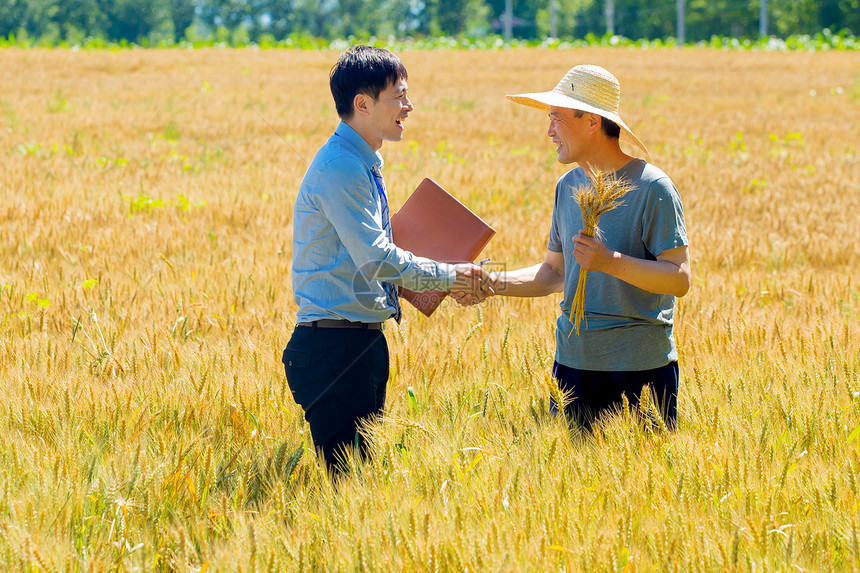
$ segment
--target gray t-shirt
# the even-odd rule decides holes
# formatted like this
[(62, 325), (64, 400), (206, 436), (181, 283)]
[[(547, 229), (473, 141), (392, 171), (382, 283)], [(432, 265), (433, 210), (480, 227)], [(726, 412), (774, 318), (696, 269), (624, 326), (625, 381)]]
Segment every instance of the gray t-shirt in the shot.
[[(563, 254), (565, 265), (564, 298), (560, 305), (563, 314), (558, 318), (556, 362), (572, 368), (601, 371), (641, 371), (662, 367), (678, 358), (672, 330), (675, 296), (650, 293), (602, 272), (589, 272), (586, 281), (586, 313), (577, 336), (570, 321), (570, 312), (577, 285), (580, 268), (573, 254), (574, 248), (573, 237), (582, 227), (581, 211), (574, 195), (579, 188), (590, 183), (580, 167), (563, 175), (557, 185), (548, 249)], [(604, 244), (611, 249), (636, 258), (651, 260), (664, 251), (688, 244), (681, 201), (675, 186), (664, 172), (640, 159), (634, 159), (616, 173), (634, 188), (622, 199), (623, 205), (602, 215), (598, 224)]]

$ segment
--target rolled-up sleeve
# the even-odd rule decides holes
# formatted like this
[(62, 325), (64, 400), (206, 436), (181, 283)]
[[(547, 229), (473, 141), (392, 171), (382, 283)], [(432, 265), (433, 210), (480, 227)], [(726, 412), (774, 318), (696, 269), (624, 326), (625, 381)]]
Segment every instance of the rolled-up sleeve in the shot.
[(318, 207), (331, 223), (358, 270), (369, 279), (388, 282), (419, 292), (430, 290), (449, 290), (456, 279), (454, 265), (433, 261), (399, 248), (390, 241), (383, 227), (381, 199), (377, 195), (372, 175), (358, 158), (338, 157), (321, 166), (317, 179), (319, 188), (313, 195)]

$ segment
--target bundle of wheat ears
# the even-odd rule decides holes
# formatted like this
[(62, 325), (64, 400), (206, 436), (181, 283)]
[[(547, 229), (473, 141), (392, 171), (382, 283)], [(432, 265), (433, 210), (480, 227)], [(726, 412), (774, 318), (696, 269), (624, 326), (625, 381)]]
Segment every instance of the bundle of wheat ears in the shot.
[[(621, 199), (632, 189), (632, 185), (613, 174), (597, 169), (591, 170), (590, 183), (579, 188), (574, 195), (580, 206), (582, 213), (582, 233), (587, 236), (602, 239), (598, 224), (601, 216), (605, 213), (614, 209), (622, 204)], [(587, 270), (580, 267), (577, 289), (575, 293), (570, 313), (570, 320), (579, 336), (580, 330), (580, 324), (585, 315), (586, 296), (585, 289)]]

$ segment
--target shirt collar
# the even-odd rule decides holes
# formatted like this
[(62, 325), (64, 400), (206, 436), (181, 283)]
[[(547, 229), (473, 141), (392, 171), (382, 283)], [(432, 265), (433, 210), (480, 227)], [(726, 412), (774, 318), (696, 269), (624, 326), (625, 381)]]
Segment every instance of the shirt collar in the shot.
[(353, 146), (364, 163), (371, 169), (377, 165), (380, 169), (384, 165), (384, 161), (379, 151), (374, 151), (366, 141), (350, 126), (346, 122), (341, 121), (334, 133), (348, 142)]

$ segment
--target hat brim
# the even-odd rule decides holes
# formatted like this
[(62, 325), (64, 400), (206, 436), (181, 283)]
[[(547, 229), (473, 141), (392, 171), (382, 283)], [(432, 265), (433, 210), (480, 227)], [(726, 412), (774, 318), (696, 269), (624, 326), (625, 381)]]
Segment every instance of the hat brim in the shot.
[(626, 141), (640, 148), (650, 158), (650, 154), (645, 146), (616, 113), (601, 109), (554, 91), (530, 93), (511, 95), (506, 95), (506, 98), (516, 103), (548, 112), (552, 106), (578, 110), (599, 115), (619, 125), (621, 129), (621, 139)]

